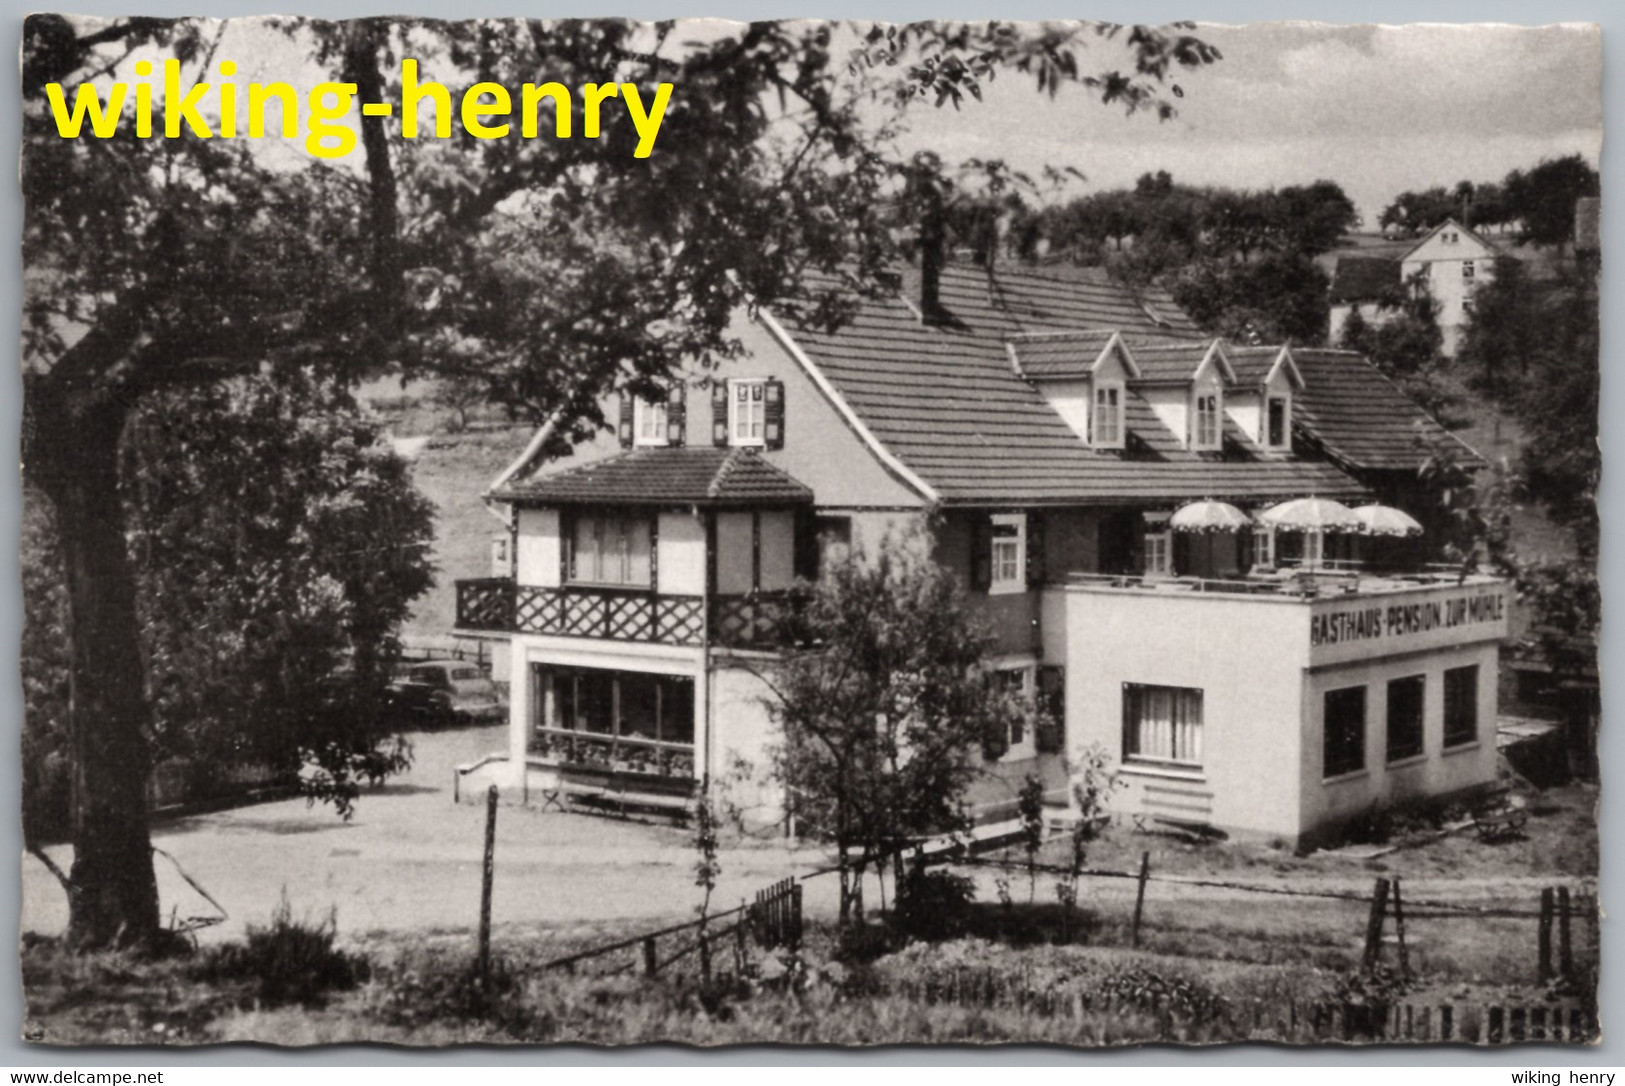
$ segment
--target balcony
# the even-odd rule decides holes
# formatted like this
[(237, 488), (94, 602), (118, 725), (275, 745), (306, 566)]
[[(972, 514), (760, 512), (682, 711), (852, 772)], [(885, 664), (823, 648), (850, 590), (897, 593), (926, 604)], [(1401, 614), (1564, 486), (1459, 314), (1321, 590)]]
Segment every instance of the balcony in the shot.
[(711, 597), (708, 615), (705, 597), (582, 587), (553, 588), (519, 585), (507, 577), (457, 581), (456, 625), (459, 629), (503, 633), (525, 633), (698, 647), (708, 642), (721, 647), (773, 649), (783, 644), (792, 604), (790, 593), (760, 593)]

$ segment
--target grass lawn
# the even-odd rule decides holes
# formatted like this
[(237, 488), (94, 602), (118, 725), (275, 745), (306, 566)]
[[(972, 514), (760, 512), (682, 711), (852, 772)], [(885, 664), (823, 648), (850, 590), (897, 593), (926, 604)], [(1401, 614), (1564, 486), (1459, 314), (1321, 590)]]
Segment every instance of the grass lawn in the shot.
[[(550, 959), (690, 919), (695, 892), (686, 868), (672, 872), (669, 918), (578, 919), (567, 923), (499, 924), (494, 934), (498, 990), (488, 999), (470, 979), (473, 939), (467, 928), (382, 932), (331, 941), (347, 984), (314, 988), (303, 998), (270, 998), (260, 974), (244, 963), (257, 937), (201, 947), (192, 957), (144, 963), (127, 955), (72, 956), (49, 940), (28, 939), (24, 947), (25, 1035), (49, 1043), (202, 1043), (249, 1040), (293, 1045), (366, 1041), (393, 1043), (780, 1043), (1028, 1042), (1105, 1045), (1152, 1041), (1311, 1040), (1287, 1030), (1286, 1009), (1329, 999), (1358, 965), (1368, 910), (1365, 902), (1277, 895), (1154, 880), (1147, 888), (1140, 949), (1130, 947), (1135, 883), (1125, 879), (1085, 879), (1066, 946), (1054, 945), (1061, 929), (1053, 876), (1039, 875), (1030, 907), (1025, 874), (1011, 874), (1006, 907), (987, 869), (977, 869), (975, 902), (947, 942), (909, 944), (877, 935), (858, 948), (839, 949), (826, 907), (812, 910), (803, 968), (809, 984), (792, 993), (772, 984), (772, 956), (753, 950), (745, 979), (706, 987), (694, 974), (693, 958), (652, 983), (637, 977), (642, 958), (636, 947), (583, 966), (579, 976), (536, 968)], [(1538, 794), (1524, 839), (1491, 846), (1462, 833), (1364, 861), (1230, 842), (1200, 845), (1113, 828), (1088, 854), (1091, 868), (1130, 871), (1150, 851), (1153, 873), (1266, 888), (1368, 894), (1375, 875), (1401, 876), (1410, 908), (1406, 944), (1418, 979), (1407, 1000), (1476, 1006), (1539, 1001), (1534, 917), (1433, 916), (1428, 901), (1532, 912), (1542, 885), (1566, 884), (1580, 897), (1594, 892), (1596, 863), (1595, 788), (1574, 785)], [(332, 975), (316, 938), (270, 963), (280, 973)], [(1574, 924), (1574, 954), (1585, 987), (1595, 973), (1597, 926), (1583, 918)], [(1135, 1002), (1148, 991), (1194, 1009), (1180, 1018)], [(719, 969), (731, 968), (731, 941), (718, 952)], [(823, 899), (809, 882), (809, 903)]]

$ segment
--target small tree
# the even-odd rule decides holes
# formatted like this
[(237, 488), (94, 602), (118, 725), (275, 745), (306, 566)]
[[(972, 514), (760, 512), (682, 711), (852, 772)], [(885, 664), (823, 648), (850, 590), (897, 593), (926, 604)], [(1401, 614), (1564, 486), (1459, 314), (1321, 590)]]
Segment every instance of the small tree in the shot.
[(1035, 774), (1028, 773), (1018, 793), (1018, 814), (1021, 825), (1021, 838), (1026, 857), (1029, 879), (1029, 905), (1035, 897), (1037, 855), (1042, 847), (1044, 836), (1043, 808), (1044, 790), (1042, 779)]
[(708, 780), (702, 790), (694, 812), (695, 819), (693, 843), (698, 857), (695, 864), (696, 884), (704, 893), (699, 907), (698, 941), (702, 976), (707, 983), (711, 978), (711, 958), (707, 931), (710, 905), (721, 870), (718, 854), (719, 848), (718, 822), (712, 807)]
[(1100, 835), (1112, 792), (1125, 784), (1109, 770), (1110, 756), (1102, 746), (1095, 744), (1086, 749), (1074, 764), (1070, 785), (1077, 818), (1071, 833), (1071, 857), (1067, 873), (1057, 882), (1056, 894), (1063, 907), (1063, 942), (1070, 942), (1072, 933), (1072, 915), (1077, 901), (1079, 881), (1086, 861), (1088, 846)]
[(774, 753), (774, 772), (798, 798), (798, 818), (822, 829), (837, 848), (840, 863), (842, 924), (862, 915), (862, 874), (922, 837), (963, 829), (968, 825), (963, 793), (981, 771), (983, 740), (1005, 735), (1017, 720), (1027, 723), (1029, 706), (985, 679), (990, 637), (966, 612), (958, 580), (930, 557), (930, 537), (922, 526), (898, 536), (888, 536), (871, 559), (858, 548), (811, 589), (794, 648), (764, 678), (772, 692), (766, 703), (783, 736)]

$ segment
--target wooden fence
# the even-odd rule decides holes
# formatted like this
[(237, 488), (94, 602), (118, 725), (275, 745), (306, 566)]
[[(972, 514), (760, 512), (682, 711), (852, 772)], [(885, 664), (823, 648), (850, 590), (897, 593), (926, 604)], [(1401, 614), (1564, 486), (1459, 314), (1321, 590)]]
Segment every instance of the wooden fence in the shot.
[[(710, 977), (714, 953), (733, 950), (736, 971), (743, 967), (749, 941), (765, 949), (799, 947), (802, 936), (802, 888), (798, 880), (789, 878), (758, 891), (753, 902), (699, 919), (618, 940), (546, 962), (541, 969), (563, 969), (573, 973), (581, 964), (621, 952), (637, 951), (636, 959), (614, 965), (604, 971), (617, 974), (641, 967), (644, 975), (653, 977), (675, 963), (698, 953), (702, 975)], [(662, 956), (661, 942), (669, 944), (675, 938), (680, 944)]]
[(1233, 1040), (1282, 1041), (1292, 1043), (1444, 1043), (1494, 1045), (1536, 1042), (1593, 1043), (1601, 1036), (1594, 1007), (1573, 999), (1534, 1003), (1414, 1002), (1401, 999), (1389, 1004), (1361, 1004), (1330, 1001), (1240, 1002), (1184, 1006), (1156, 993), (1134, 997), (1096, 992), (1071, 984), (1044, 987), (1034, 983), (1030, 973), (970, 965), (893, 983), (893, 993), (928, 1003), (1017, 1010), (1023, 1014), (1083, 1021), (1104, 1016), (1150, 1019), (1155, 1039), (1172, 1040), (1203, 1032)]

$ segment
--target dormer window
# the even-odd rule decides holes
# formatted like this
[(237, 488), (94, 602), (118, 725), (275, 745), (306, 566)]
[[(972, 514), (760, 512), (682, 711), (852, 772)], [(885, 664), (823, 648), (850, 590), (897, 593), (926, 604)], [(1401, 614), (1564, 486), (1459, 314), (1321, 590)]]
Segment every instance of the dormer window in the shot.
[(1222, 409), (1220, 392), (1215, 391), (1198, 393), (1195, 398), (1195, 407), (1193, 435), (1193, 448), (1213, 450), (1220, 447), (1221, 426), (1220, 422)]
[(1290, 398), (1283, 396), (1271, 396), (1267, 398), (1265, 425), (1265, 446), (1271, 450), (1286, 450), (1290, 445)]
[(1124, 387), (1117, 383), (1103, 383), (1096, 387), (1094, 393), (1093, 432), (1093, 445), (1098, 448), (1122, 448), (1124, 444), (1123, 409)]
[(650, 402), (639, 397), (634, 401), (634, 443), (638, 446), (663, 446), (668, 444), (668, 410), (666, 402)]

